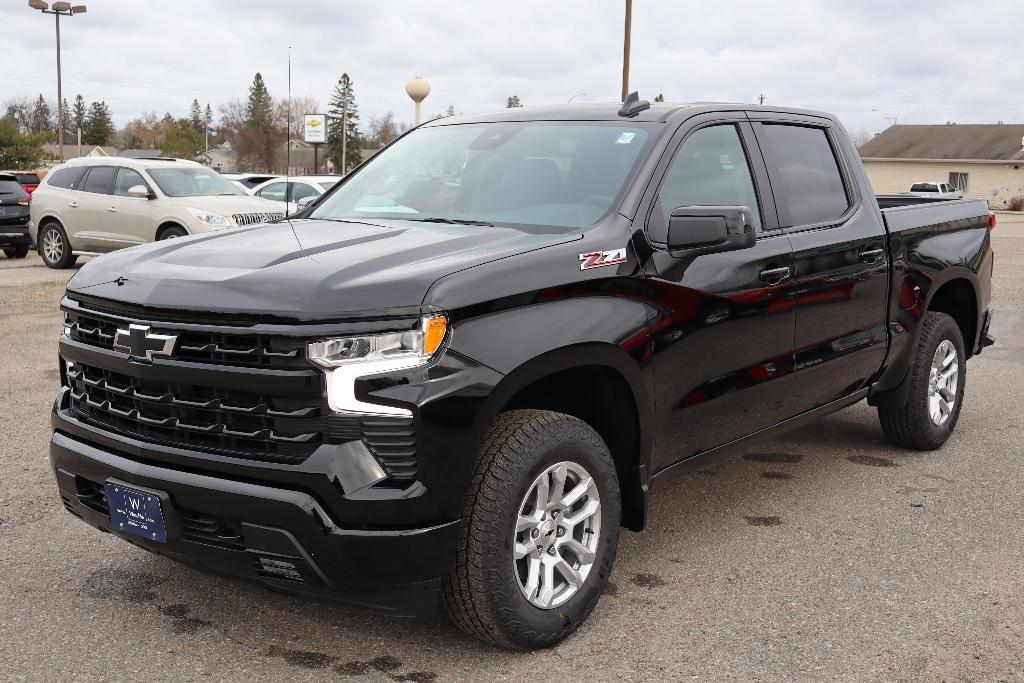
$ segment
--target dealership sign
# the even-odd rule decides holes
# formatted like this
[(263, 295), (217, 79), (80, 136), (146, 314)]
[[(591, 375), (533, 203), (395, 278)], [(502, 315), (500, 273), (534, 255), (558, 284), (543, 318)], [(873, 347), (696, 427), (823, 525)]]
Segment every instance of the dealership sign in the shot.
[(310, 143), (322, 143), (326, 142), (326, 115), (322, 114), (306, 114), (304, 117), (304, 141)]

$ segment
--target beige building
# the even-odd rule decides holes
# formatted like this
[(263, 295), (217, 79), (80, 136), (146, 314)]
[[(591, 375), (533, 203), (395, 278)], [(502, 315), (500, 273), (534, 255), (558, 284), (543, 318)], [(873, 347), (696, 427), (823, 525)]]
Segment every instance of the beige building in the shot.
[(987, 200), (992, 208), (1003, 208), (1014, 196), (1024, 196), (1024, 124), (948, 124), (944, 125), (894, 125), (858, 148), (876, 194), (907, 192), (913, 183), (923, 181), (947, 182), (964, 191), (965, 196)]

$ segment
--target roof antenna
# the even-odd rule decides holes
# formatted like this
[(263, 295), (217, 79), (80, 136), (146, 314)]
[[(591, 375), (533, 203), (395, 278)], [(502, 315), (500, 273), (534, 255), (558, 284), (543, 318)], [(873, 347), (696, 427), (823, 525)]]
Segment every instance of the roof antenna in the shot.
[(288, 46), (288, 82), (287, 80), (288, 88), (286, 114), (286, 169), (285, 178), (286, 182), (285, 187), (285, 214), (287, 217), (290, 213), (290, 206), (289, 202), (291, 193), (288, 191), (290, 170), (291, 134), (291, 120), (290, 116), (292, 107), (291, 82), (291, 46)]
[(640, 99), (637, 91), (630, 92), (618, 111), (618, 116), (625, 117), (635, 117), (641, 112), (651, 107), (650, 102)]

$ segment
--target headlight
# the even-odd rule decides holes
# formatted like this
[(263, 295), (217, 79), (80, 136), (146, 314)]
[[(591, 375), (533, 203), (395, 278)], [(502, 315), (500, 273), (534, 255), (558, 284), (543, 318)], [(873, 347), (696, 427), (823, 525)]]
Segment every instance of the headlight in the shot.
[(401, 332), (331, 339), (310, 343), (307, 348), (308, 359), (326, 368), (328, 401), (331, 409), (337, 412), (353, 412), (410, 416), (410, 410), (360, 401), (355, 397), (354, 386), (357, 379), (364, 376), (413, 368), (427, 362), (441, 347), (447, 331), (447, 318), (441, 314), (423, 317), (418, 329)]
[(188, 212), (198, 221), (204, 225), (210, 227), (230, 227), (231, 224), (227, 217), (221, 214), (194, 208), (187, 208)]

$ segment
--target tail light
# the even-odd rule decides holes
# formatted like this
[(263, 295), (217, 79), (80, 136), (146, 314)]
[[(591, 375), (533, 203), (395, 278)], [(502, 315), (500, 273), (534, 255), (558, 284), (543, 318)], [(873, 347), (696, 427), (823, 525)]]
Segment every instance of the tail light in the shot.
[(31, 195), (28, 195), (24, 197), (19, 199), (18, 202), (19, 205), (26, 206), (30, 204), (31, 200)]
[(995, 212), (989, 212), (988, 217), (988, 225), (990, 230), (995, 230), (997, 223), (997, 218)]

